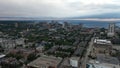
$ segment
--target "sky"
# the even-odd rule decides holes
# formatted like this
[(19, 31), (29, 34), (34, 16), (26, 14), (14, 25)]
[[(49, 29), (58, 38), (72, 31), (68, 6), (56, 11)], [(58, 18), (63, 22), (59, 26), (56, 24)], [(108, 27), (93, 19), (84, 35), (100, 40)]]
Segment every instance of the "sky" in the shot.
[(118, 13), (119, 15), (120, 9), (120, 0), (0, 0), (0, 17), (56, 17), (60, 18), (63, 17), (77, 17), (93, 15), (108, 13)]

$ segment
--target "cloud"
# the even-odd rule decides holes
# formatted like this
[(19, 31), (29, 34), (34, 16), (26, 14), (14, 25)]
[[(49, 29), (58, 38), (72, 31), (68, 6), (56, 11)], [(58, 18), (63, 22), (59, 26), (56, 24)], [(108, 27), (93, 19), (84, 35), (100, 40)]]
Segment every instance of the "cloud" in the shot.
[(97, 14), (108, 13), (112, 12), (119, 13), (120, 11), (120, 1), (118, 0), (0, 0), (0, 16), (3, 17), (7, 17), (5, 16), (10, 17), (71, 17), (78, 16), (93, 15)]

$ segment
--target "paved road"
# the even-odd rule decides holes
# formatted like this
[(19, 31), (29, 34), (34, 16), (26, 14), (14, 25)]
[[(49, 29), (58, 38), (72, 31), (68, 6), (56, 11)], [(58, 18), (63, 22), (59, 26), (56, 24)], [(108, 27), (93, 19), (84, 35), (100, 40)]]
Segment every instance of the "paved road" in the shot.
[(86, 64), (88, 60), (88, 55), (89, 55), (91, 50), (92, 50), (94, 40), (94, 36), (89, 43), (89, 45), (86, 52), (85, 57), (84, 59), (83, 57), (82, 67), (80, 68), (86, 68)]
[(65, 62), (65, 58), (63, 59), (62, 60), (58, 66), (57, 68), (62, 68), (62, 64), (64, 60)]

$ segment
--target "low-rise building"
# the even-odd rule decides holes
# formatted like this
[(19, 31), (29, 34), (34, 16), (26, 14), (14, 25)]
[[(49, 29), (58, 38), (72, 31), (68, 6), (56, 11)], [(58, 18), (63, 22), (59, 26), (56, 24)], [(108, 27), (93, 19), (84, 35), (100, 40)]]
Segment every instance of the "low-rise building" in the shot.
[(82, 57), (82, 56), (84, 52), (84, 47), (81, 47), (77, 48), (73, 55), (76, 56)]
[(79, 66), (79, 62), (80, 58), (78, 57), (71, 57), (70, 60), (70, 65), (73, 67), (77, 68)]
[(41, 45), (41, 46), (36, 47), (36, 50), (39, 52), (43, 52), (44, 50), (44, 46)]
[(107, 54), (109, 55), (112, 49), (112, 46), (111, 41), (100, 39), (95, 39), (94, 42), (93, 52), (96, 54), (100, 54), (98, 53), (102, 54), (100, 53)]
[(9, 49), (14, 48), (16, 46), (15, 42), (16, 41), (12, 39), (0, 38), (0, 46), (4, 48)]
[(32, 62), (28, 64), (28, 68), (58, 68), (60, 63), (61, 63), (62, 59), (60, 58), (55, 57), (51, 56), (42, 56), (38, 58)]
[(21, 66), (19, 65), (21, 65), (19, 61), (15, 58), (9, 57), (11, 58), (6, 58), (1, 60), (0, 63), (1, 67), (4, 68), (17, 68)]
[(24, 41), (26, 40), (24, 38), (20, 38), (15, 40), (16, 41), (16, 45), (24, 45), (26, 43)]
[(111, 44), (111, 41), (104, 39), (95, 39), (94, 42), (96, 44)]
[(89, 65), (92, 65), (92, 68), (120, 68), (119, 64), (119, 60), (115, 57), (107, 56), (103, 54), (98, 54), (95, 60), (91, 60)]

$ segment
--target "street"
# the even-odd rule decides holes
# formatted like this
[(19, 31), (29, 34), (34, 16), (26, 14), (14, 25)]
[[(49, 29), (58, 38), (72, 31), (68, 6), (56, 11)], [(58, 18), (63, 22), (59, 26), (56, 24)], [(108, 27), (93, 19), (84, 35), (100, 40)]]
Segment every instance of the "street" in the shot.
[(86, 66), (88, 59), (88, 55), (89, 55), (91, 50), (92, 50), (93, 43), (94, 41), (94, 36), (89, 43), (89, 45), (86, 52), (85, 57), (83, 59), (82, 66), (79, 68), (86, 68)]

